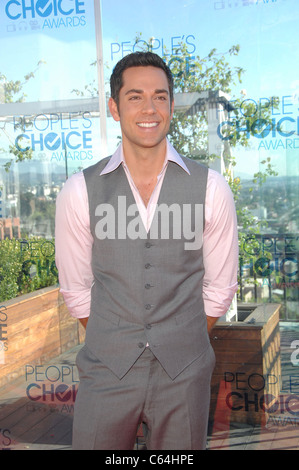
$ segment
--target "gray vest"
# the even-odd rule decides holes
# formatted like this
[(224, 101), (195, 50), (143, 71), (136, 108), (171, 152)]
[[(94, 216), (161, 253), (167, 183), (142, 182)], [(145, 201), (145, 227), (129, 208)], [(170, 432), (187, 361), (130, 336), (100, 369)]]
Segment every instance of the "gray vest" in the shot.
[(92, 266), (94, 278), (91, 296), (91, 310), (86, 332), (86, 347), (120, 378), (125, 375), (143, 351), (147, 344), (171, 378), (175, 377), (208, 348), (209, 344), (202, 294), (202, 285), (204, 272), (202, 246), (191, 245), (190, 234), (194, 233), (199, 206), (204, 209), (208, 169), (194, 161), (183, 157), (191, 175), (187, 174), (180, 166), (173, 162), (169, 161), (159, 198), (158, 205), (161, 210), (157, 210), (149, 233), (145, 231), (139, 214), (136, 210), (135, 201), (122, 165), (109, 174), (99, 175), (109, 159), (102, 160), (95, 165), (84, 170), (89, 202), (91, 232), (93, 236)]

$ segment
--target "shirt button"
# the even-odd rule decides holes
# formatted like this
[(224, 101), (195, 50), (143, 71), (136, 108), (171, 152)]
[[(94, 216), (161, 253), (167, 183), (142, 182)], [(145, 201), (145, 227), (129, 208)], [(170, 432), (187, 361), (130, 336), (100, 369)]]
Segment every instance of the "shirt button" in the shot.
[(145, 288), (148, 289), (152, 288), (151, 287), (151, 285), (149, 284), (145, 284)]
[(150, 248), (152, 246), (150, 242), (146, 242), (145, 245), (146, 248)]
[(152, 327), (152, 325), (151, 324), (147, 324), (146, 327), (146, 329), (151, 329)]
[(141, 348), (144, 348), (144, 343), (140, 342), (139, 344), (138, 342), (138, 346), (141, 350)]
[(150, 265), (152, 264), (148, 263), (146, 265), (145, 263), (145, 268), (148, 269), (152, 266)]
[(149, 304), (146, 304), (145, 307), (146, 310), (149, 310), (153, 307)]

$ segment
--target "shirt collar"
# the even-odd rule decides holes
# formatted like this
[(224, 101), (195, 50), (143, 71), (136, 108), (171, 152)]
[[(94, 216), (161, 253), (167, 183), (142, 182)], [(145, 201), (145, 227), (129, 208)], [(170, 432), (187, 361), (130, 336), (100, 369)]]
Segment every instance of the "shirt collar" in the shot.
[[(111, 157), (106, 165), (99, 175), (107, 174), (113, 171), (118, 168), (120, 164), (125, 164), (125, 162), (122, 145), (120, 144), (119, 146)], [(165, 164), (163, 167), (163, 169), (169, 160), (177, 164), (185, 171), (190, 175), (190, 172), (186, 165), (181, 157), (167, 139), (167, 147), (165, 160)]]

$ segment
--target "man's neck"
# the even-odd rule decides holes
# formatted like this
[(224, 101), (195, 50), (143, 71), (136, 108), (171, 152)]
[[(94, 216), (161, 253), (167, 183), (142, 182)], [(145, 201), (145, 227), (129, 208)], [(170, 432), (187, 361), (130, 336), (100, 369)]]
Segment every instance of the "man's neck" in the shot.
[(146, 182), (158, 176), (162, 169), (164, 164), (166, 153), (167, 145), (166, 138), (160, 145), (152, 148), (136, 148), (130, 145), (123, 143), (123, 148), (124, 156), (126, 163), (128, 167), (133, 180)]
[(151, 148), (144, 148), (140, 149), (133, 148), (129, 145), (123, 145), (124, 157), (132, 178), (142, 198), (146, 207), (157, 182), (157, 178), (163, 167), (165, 161), (166, 151), (166, 138), (164, 143), (163, 141), (161, 145)]

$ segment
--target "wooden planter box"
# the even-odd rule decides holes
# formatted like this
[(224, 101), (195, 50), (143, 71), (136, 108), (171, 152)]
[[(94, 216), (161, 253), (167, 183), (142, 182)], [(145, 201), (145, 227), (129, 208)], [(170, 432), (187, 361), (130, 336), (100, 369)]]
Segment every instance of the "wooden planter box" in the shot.
[(238, 305), (239, 319), (244, 315), (244, 320), (226, 323), (219, 321), (214, 328), (211, 334), (211, 341), (216, 357), (216, 365), (212, 379), (210, 418), (211, 423), (222, 423), (241, 422), (251, 424), (265, 424), (271, 405), (278, 397), (280, 393), (281, 366), (280, 359), (279, 304), (266, 304), (253, 306), (249, 304)]
[(0, 387), (24, 375), (25, 365), (40, 365), (84, 341), (85, 332), (79, 322), (71, 317), (66, 307), (58, 287), (48, 287), (0, 304)]

